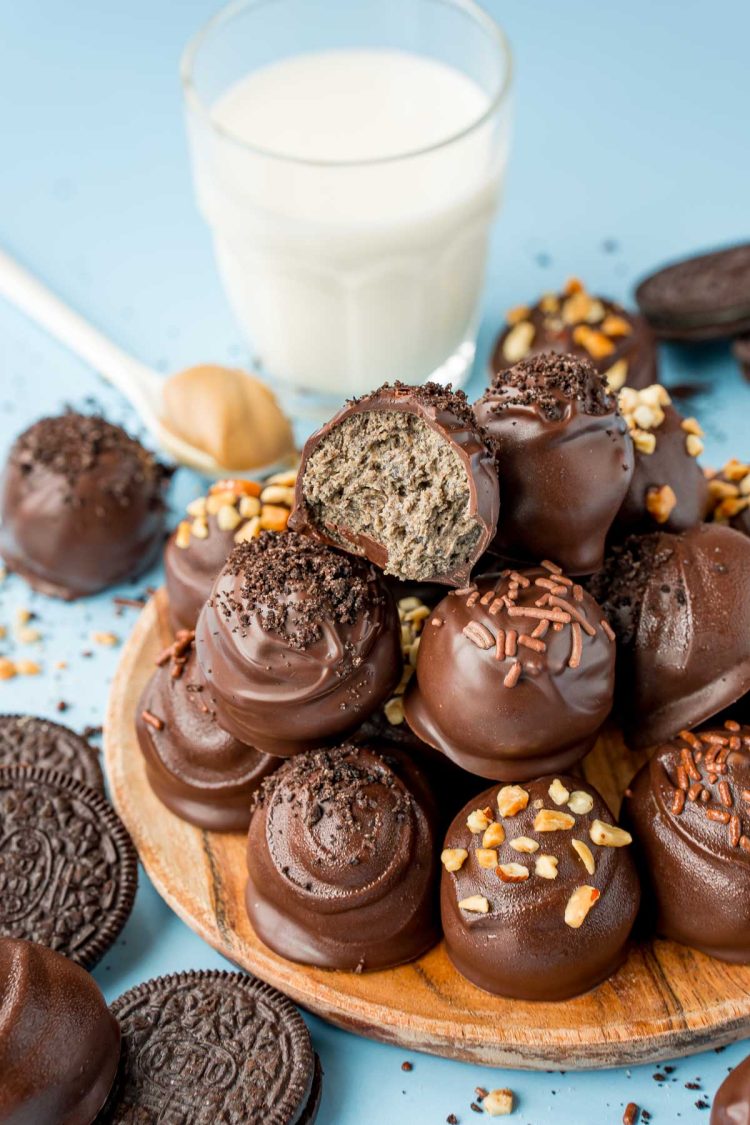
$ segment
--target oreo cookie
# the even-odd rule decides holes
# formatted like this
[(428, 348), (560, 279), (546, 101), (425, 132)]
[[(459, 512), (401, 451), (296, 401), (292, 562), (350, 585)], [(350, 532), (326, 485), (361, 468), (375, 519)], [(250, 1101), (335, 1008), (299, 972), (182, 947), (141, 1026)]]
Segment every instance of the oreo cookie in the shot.
[(122, 1031), (121, 1065), (116, 1090), (104, 1120), (111, 1125), (154, 1125), (165, 1121), (207, 1125), (312, 1125), (317, 1116), (321, 1093), (322, 1071), (304, 1022), (291, 1000), (262, 981), (241, 973), (221, 971), (190, 971), (158, 978), (130, 989), (110, 1006)]
[(36, 767), (54, 770), (64, 773), (99, 791), (104, 792), (104, 779), (97, 752), (86, 740), (65, 726), (43, 718), (26, 715), (0, 715), (0, 768), (11, 766)]
[(695, 341), (733, 337), (750, 331), (750, 242), (736, 246), (687, 258), (669, 265), (641, 281), (636, 290), (636, 302), (658, 336), (665, 339)]
[(87, 969), (94, 965), (117, 938), (132, 909), (137, 885), (137, 854), (124, 825), (101, 793), (63, 773), (31, 767), (14, 766), (0, 769), (0, 936), (23, 938), (48, 946)]

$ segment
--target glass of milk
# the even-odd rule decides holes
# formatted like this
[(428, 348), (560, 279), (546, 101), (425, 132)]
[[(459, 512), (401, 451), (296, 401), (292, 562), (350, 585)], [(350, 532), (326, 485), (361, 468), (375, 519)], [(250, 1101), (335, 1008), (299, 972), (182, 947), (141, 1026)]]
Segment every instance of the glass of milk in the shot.
[(503, 32), (473, 0), (236, 0), (217, 14), (188, 46), (181, 64), (197, 199), (212, 232), (219, 272), (232, 308), (267, 378), (293, 414), (325, 415), (347, 397), (369, 391), (385, 381), (423, 382), (430, 377), (460, 385), (472, 364), (491, 222), (498, 205), (509, 143), (511, 58)]

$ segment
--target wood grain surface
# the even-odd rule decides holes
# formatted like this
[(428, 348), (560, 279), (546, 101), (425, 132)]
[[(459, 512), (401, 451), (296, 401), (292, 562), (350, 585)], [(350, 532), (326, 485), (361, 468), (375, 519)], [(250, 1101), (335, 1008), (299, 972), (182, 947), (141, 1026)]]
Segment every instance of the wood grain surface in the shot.
[[(141, 614), (124, 649), (111, 691), (105, 727), (104, 754), (113, 801), (134, 839), (145, 868), (161, 896), (190, 927), (226, 957), (284, 991), (302, 1006), (341, 1027), (404, 1047), (489, 1065), (536, 1069), (605, 1067), (660, 1060), (724, 1044), (750, 1034), (750, 968), (725, 964), (664, 940), (634, 945), (624, 966), (612, 979), (587, 995), (561, 1003), (527, 1003), (491, 997), (463, 979), (453, 968), (442, 944), (414, 963), (397, 969), (361, 975), (302, 967), (274, 955), (254, 934), (244, 910), (245, 861), (243, 836), (202, 831), (178, 819), (159, 802), (149, 789), (132, 722), (140, 693), (153, 668), (156, 656), (170, 640), (164, 591), (159, 591)], [(583, 770), (616, 810), (621, 794), (639, 763), (623, 746), (615, 730), (602, 737)]]

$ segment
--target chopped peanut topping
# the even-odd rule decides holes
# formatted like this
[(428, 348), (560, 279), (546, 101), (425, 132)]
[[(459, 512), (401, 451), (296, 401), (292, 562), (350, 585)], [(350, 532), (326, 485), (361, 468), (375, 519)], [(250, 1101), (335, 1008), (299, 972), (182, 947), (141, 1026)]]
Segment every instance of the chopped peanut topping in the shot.
[(511, 848), (520, 853), (529, 854), (535, 853), (539, 848), (539, 843), (528, 837), (522, 836), (512, 839), (509, 843)]
[(542, 832), (550, 832), (564, 830), (569, 830), (575, 825), (575, 818), (569, 814), (557, 810), (541, 809), (535, 818), (533, 826), (535, 831)]
[(559, 779), (555, 779), (550, 786), (548, 790), (548, 794), (551, 800), (558, 806), (565, 804), (568, 800), (570, 796), (570, 792), (562, 783)]
[(632, 837), (630, 833), (620, 827), (608, 824), (597, 819), (592, 822), (589, 831), (590, 839), (597, 845), (613, 847), (623, 847), (632, 843)]
[(605, 318), (601, 326), (602, 331), (608, 336), (613, 337), (620, 337), (632, 334), (632, 328), (629, 322), (624, 318), (616, 314), (609, 313)]
[(502, 825), (498, 821), (493, 821), (486, 830), (483, 835), (482, 844), (484, 848), (490, 848), (500, 846), (505, 840), (505, 831)]
[(628, 368), (628, 361), (624, 359), (619, 359), (606, 371), (605, 375), (609, 389), (613, 393), (619, 392), (624, 386), (627, 378)]
[(518, 883), (526, 881), (529, 877), (529, 869), (523, 865), (516, 863), (507, 863), (497, 867), (496, 873), (503, 882), (510, 883)]
[(535, 871), (538, 876), (547, 879), (553, 879), (557, 878), (558, 872), (558, 858), (554, 856), (546, 854), (542, 854), (535, 860)]
[(459, 908), (467, 912), (486, 914), (489, 912), (490, 906), (488, 899), (480, 895), (473, 895), (458, 902)]
[(577, 815), (584, 815), (591, 811), (594, 802), (593, 797), (590, 793), (578, 790), (572, 793), (568, 802), (568, 808)]
[(529, 320), (523, 320), (514, 325), (503, 342), (503, 356), (508, 363), (515, 364), (528, 355), (535, 333), (534, 325)]
[(593, 854), (587, 844), (583, 841), (574, 838), (571, 842), (574, 849), (580, 858), (587, 872), (592, 875), (595, 873), (596, 866)]
[(529, 795), (527, 791), (519, 786), (509, 785), (501, 788), (497, 797), (497, 803), (499, 812), (502, 817), (510, 817), (515, 815), (523, 810), (527, 807), (529, 799)]
[(564, 918), (566, 924), (572, 928), (578, 928), (582, 925), (591, 909), (601, 896), (599, 890), (591, 886), (583, 885), (577, 888), (570, 897), (566, 906)]
[(664, 485), (660, 487), (651, 486), (646, 490), (645, 505), (646, 509), (656, 523), (663, 524), (667, 522), (677, 503), (677, 497), (671, 485)]
[(498, 854), (496, 849), (477, 848), (475, 853), (478, 865), (482, 868), (487, 869), (492, 869), (496, 867), (498, 863)]
[(455, 872), (461, 869), (468, 856), (468, 850), (461, 848), (446, 848), (441, 853), (441, 861), (446, 870), (450, 872)]
[(470, 831), (475, 834), (482, 833), (488, 828), (491, 822), (491, 810), (486, 810), (476, 809), (471, 812), (468, 817), (466, 823)]

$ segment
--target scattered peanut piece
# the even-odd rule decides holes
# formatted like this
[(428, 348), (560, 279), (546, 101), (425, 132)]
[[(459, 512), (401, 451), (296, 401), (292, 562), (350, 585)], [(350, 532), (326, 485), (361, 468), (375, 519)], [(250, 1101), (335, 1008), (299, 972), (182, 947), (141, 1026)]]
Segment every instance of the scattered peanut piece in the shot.
[(514, 1109), (514, 1094), (509, 1088), (491, 1090), (482, 1100), (482, 1107), (487, 1114), (494, 1117), (501, 1116), (506, 1116), (512, 1114)]
[(468, 857), (468, 850), (461, 848), (445, 848), (441, 854), (441, 861), (446, 870), (450, 872), (459, 871)]
[(566, 924), (570, 927), (576, 929), (582, 925), (592, 908), (600, 897), (599, 889), (586, 885), (582, 885), (575, 890), (570, 897), (566, 906), (564, 918)]

